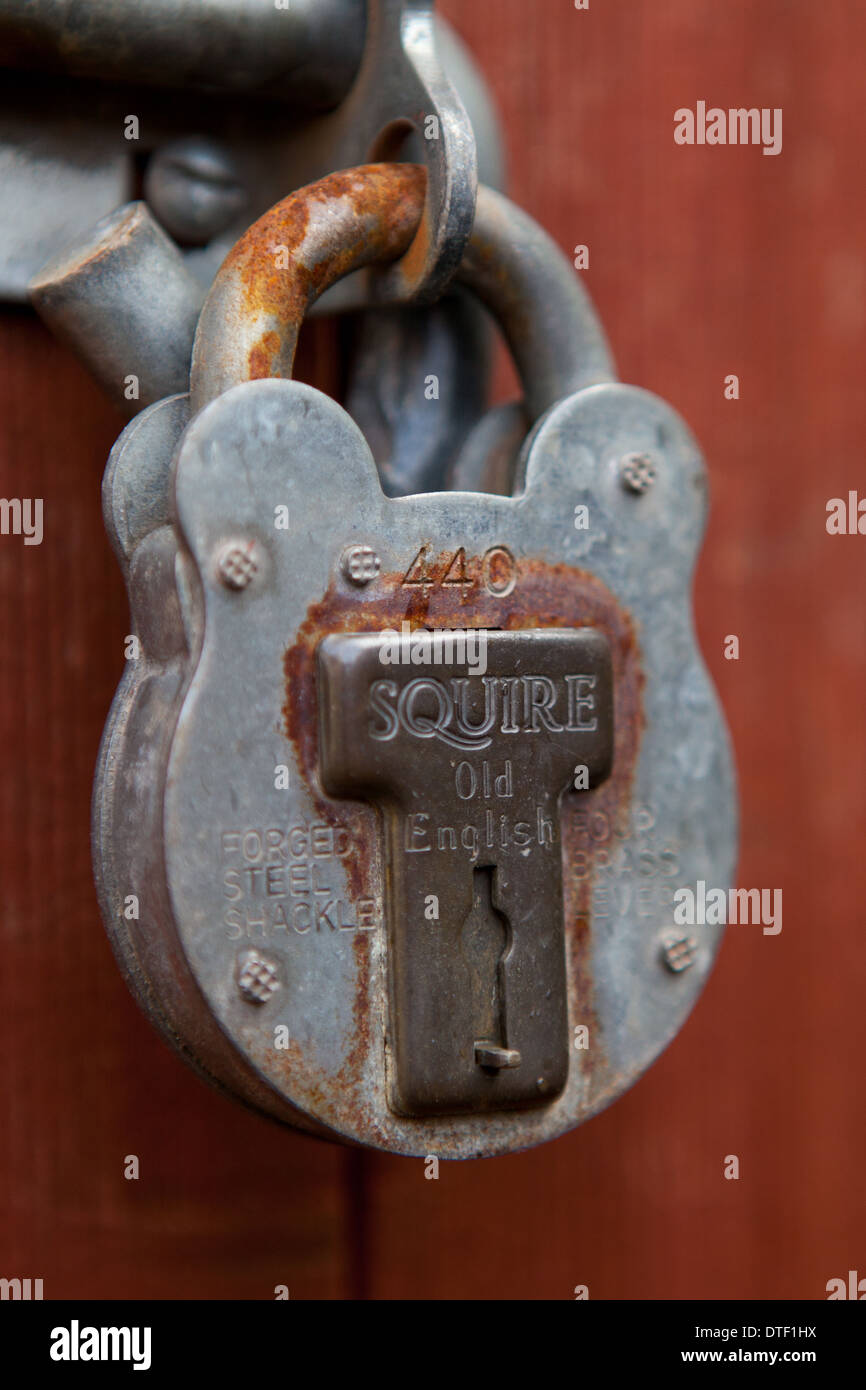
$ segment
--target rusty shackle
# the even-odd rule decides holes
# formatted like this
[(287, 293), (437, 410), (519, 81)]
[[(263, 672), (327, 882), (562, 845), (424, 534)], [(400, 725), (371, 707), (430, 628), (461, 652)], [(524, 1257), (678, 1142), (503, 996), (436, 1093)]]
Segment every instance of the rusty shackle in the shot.
[[(204, 303), (193, 347), (190, 392), (193, 413), (240, 382), (271, 377), (290, 378), (300, 329), (308, 309), (332, 284), (359, 268), (384, 265), (403, 255), (415, 236), (424, 211), (426, 172), (423, 167), (405, 164), (375, 164), (335, 173), (288, 196), (252, 225), (226, 258)], [(480, 298), (497, 320), (508, 343), (524, 385), (528, 415), (533, 423), (554, 403), (581, 387), (617, 379), (606, 339), (587, 293), (566, 257), (533, 218), (484, 185), (479, 190), (474, 230), (456, 278)]]

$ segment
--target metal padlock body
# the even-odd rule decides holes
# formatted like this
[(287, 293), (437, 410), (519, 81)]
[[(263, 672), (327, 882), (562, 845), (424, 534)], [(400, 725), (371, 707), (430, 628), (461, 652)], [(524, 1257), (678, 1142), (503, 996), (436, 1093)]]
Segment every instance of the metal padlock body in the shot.
[[(135, 697), (120, 696), (106, 738), (97, 820), (109, 838), (125, 802), (124, 867), (114, 851), (96, 862), (104, 910), (131, 984), (164, 1031), (204, 1073), (273, 1116), (314, 1132), (402, 1153), (458, 1158), (503, 1153), (550, 1139), (593, 1115), (636, 1079), (677, 1032), (707, 977), (722, 929), (702, 926), (692, 968), (673, 973), (662, 955), (675, 886), (729, 883), (736, 855), (733, 774), (724, 723), (694, 640), (688, 591), (706, 510), (704, 466), (691, 436), (668, 406), (645, 392), (611, 383), (581, 389), (549, 410), (524, 449), (525, 489), (513, 498), (445, 493), (388, 500), (366, 443), (342, 408), (309, 387), (272, 379), (237, 385), (204, 408), (186, 429), (173, 468), (173, 532), (154, 532), (153, 590), (131, 586), (132, 606), (161, 608), (164, 631), (135, 676)], [(562, 798), (561, 821), (568, 1021), (575, 1040), (564, 1090), (551, 1102), (525, 1110), (420, 1117), (395, 1106), (385, 903), (388, 876), (377, 809), (325, 795), (319, 771), (316, 653), (326, 635), (398, 628), (406, 620), (435, 628), (594, 628), (608, 639), (616, 677), (613, 773), (598, 789)], [(254, 547), (258, 571), (244, 589), (227, 588), (217, 568), (227, 543)], [(656, 485), (640, 497), (622, 489), (621, 459), (650, 452), (657, 465)], [(379, 574), (361, 589), (346, 576), (340, 560), (351, 545), (367, 546), (379, 556)], [(259, 998), (240, 988), (244, 960), (252, 950), (272, 969)], [(130, 883), (140, 887), (140, 919), (118, 934)], [(422, 554), (430, 584), (406, 583)], [(465, 582), (445, 583), (459, 553)], [(289, 530), (276, 528), (275, 509), (288, 507)], [(588, 529), (574, 526), (580, 507), (588, 508)], [(275, 784), (281, 766), (289, 768), (289, 787)]]
[[(130, 600), (133, 646), (103, 733), (94, 785), (92, 836), (95, 880), (106, 931), (123, 975), (145, 1013), (173, 1047), (210, 1082), (250, 1095), (250, 1082), (202, 1002), (172, 929), (162, 849), (163, 797), (171, 738), (198, 637), (194, 605), (186, 590), (195, 577), (179, 548), (169, 517), (168, 485), (173, 452), (189, 417), (187, 397), (174, 396), (148, 407), (127, 426), (112, 450), (103, 483), (103, 505), (106, 527), (124, 576)], [(200, 1054), (205, 1050), (218, 1060), (219, 1077), (202, 1062)]]

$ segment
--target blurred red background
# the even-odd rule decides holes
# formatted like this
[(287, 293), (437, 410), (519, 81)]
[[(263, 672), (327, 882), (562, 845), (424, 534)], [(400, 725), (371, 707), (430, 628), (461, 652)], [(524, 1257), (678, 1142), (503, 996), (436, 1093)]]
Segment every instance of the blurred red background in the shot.
[[(860, 97), (866, 14), (853, 0), (628, 0), (576, 12), (570, 0), (449, 0), (441, 6), (482, 64), (500, 107), (510, 158), (510, 191), (568, 250), (585, 242), (592, 253), (586, 278), (608, 329), (623, 379), (660, 392), (688, 419), (709, 457), (714, 508), (695, 593), (699, 634), (734, 733), (742, 792), (741, 883), (784, 889), (784, 929), (777, 938), (734, 926), (694, 1016), (651, 1072), (610, 1110), (552, 1146), (510, 1158), (442, 1166), (438, 1182), (424, 1180), (424, 1163), (342, 1150), (287, 1133), (212, 1093), (163, 1046), (126, 992), (100, 924), (89, 867), (89, 795), (99, 736), (120, 669), (127, 600), (101, 524), (98, 479), (120, 422), (85, 373), (27, 312), (0, 312), (0, 492), (46, 499), (46, 538), (21, 567), (13, 545), (0, 544), (0, 711), (4, 751), (0, 809), (0, 1275), (43, 1278), (46, 1297), (266, 1298), (285, 1283), (294, 1298), (566, 1298), (585, 1283), (592, 1298), (824, 1298), (827, 1280), (866, 1267), (866, 1121), (859, 1094), (864, 1031), (866, 774), (866, 538), (827, 536), (824, 507), (863, 479), (866, 271), (862, 166), (866, 110)], [(752, 147), (677, 147), (672, 113), (697, 102), (784, 109), (784, 149), (775, 159)], [(141, 1180), (123, 1181), (123, 1156), (140, 1156)], [(740, 661), (723, 660), (725, 635), (740, 636)], [(741, 400), (723, 398), (727, 374), (740, 376)], [(740, 1156), (740, 1180), (723, 1179), (727, 1154)]]

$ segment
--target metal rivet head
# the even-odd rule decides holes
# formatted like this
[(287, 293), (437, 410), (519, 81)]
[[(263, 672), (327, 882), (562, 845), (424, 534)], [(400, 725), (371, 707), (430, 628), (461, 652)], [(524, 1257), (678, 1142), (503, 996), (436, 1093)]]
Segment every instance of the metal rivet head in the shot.
[(360, 545), (351, 547), (344, 552), (341, 562), (342, 573), (355, 587), (363, 587), (377, 577), (381, 568), (381, 560), (378, 554), (369, 546)]
[(144, 180), (144, 195), (155, 217), (176, 241), (189, 246), (204, 246), (235, 222), (249, 201), (249, 194), (228, 151), (214, 141), (199, 137), (188, 137), (171, 142), (154, 153), (148, 165)]
[(620, 461), (619, 471), (620, 481), (624, 489), (638, 495), (646, 493), (656, 480), (657, 472), (653, 461), (647, 454), (629, 454)]
[(259, 565), (255, 543), (228, 542), (222, 549), (218, 558), (217, 567), (221, 581), (228, 587), (235, 590), (245, 589), (258, 573)]
[(279, 969), (275, 961), (253, 948), (241, 953), (238, 959), (238, 987), (243, 998), (248, 1002), (255, 1004), (265, 1004), (280, 986)]
[(697, 952), (697, 942), (686, 934), (675, 931), (670, 931), (662, 939), (662, 953), (665, 964), (674, 973), (681, 973), (689, 968), (695, 963)]

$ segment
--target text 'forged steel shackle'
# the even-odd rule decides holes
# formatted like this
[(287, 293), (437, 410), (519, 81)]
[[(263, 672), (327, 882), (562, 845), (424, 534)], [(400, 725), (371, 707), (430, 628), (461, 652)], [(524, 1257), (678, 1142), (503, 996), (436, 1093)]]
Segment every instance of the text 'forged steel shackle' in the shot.
[[(464, 1158), (508, 1152), (556, 1137), (608, 1105), (652, 1062), (681, 1026), (709, 974), (722, 930), (671, 936), (676, 887), (730, 882), (735, 850), (733, 776), (724, 723), (694, 639), (688, 588), (706, 513), (703, 460), (684, 423), (654, 395), (616, 383), (600, 325), (570, 264), (529, 217), (484, 188), (461, 275), (501, 323), (522, 378), (530, 424), (513, 497), (455, 491), (386, 498), (367, 443), (344, 409), (318, 391), (287, 379), (305, 309), (342, 274), (402, 255), (422, 212), (425, 173), (411, 166), (372, 166), (331, 176), (280, 203), (239, 242), (219, 273), (201, 315), (193, 357), (190, 418), (165, 481), (169, 518), (136, 545), (118, 536), (131, 511), (122, 443), (106, 482), (106, 516), (125, 565), (142, 655), (120, 689), (106, 733), (95, 800), (96, 864), (105, 919), (127, 977), (157, 1023), (199, 1070), (274, 1117), (316, 1133), (403, 1154)], [(123, 924), (124, 893), (141, 896), (135, 928)], [(132, 440), (155, 428), (143, 415)]]

